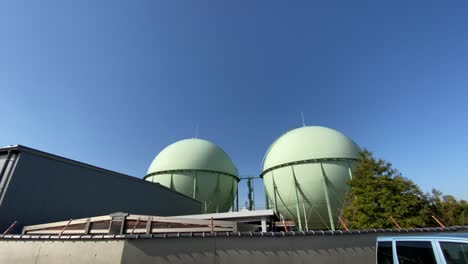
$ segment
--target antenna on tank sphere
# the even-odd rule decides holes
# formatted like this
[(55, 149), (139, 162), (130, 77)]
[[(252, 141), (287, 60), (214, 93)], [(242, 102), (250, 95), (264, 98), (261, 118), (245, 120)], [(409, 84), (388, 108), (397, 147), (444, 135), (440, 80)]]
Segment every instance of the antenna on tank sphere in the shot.
[(307, 126), (305, 125), (305, 121), (303, 112), (301, 112), (302, 120), (303, 127)]
[(195, 130), (195, 139), (199, 138), (198, 137), (198, 132), (199, 126), (197, 123)]

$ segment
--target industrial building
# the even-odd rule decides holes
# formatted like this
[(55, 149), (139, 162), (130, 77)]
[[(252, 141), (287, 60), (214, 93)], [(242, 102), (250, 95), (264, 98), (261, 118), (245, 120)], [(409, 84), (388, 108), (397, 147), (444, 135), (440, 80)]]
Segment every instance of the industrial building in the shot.
[(16, 221), (16, 230), (21, 231), (21, 226), (36, 224), (108, 214), (115, 212), (126, 212), (136, 214), (167, 216), (194, 214), (200, 213), (201, 209), (200, 202), (189, 197), (158, 184), (97, 167), (26, 147), (18, 145), (0, 148), (0, 230), (5, 230)]

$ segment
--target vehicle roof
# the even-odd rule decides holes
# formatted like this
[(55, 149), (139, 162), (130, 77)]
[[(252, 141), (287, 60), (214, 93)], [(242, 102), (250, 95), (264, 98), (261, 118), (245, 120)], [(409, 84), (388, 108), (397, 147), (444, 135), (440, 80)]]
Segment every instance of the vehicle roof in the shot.
[(468, 243), (468, 233), (453, 233), (449, 234), (443, 233), (438, 234), (418, 235), (413, 235), (381, 236), (377, 237), (377, 241), (391, 241), (395, 239), (398, 240), (452, 240), (467, 241)]

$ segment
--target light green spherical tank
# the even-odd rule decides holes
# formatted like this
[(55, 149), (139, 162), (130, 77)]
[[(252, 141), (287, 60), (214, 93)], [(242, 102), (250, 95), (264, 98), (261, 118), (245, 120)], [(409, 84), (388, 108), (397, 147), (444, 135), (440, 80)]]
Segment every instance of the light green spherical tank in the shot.
[(218, 146), (208, 141), (200, 139), (186, 139), (174, 143), (162, 150), (154, 159), (149, 168), (145, 179), (152, 182), (156, 182), (192, 198), (196, 199), (202, 203), (202, 213), (227, 212), (232, 206), (237, 190), (238, 172), (229, 156)]
[(273, 208), (287, 219), (293, 219), (300, 230), (325, 229), (335, 229), (343, 207), (344, 199), (348, 189), (347, 182), (352, 176), (352, 172), (360, 149), (352, 140), (336, 130), (324, 127), (314, 126), (296, 128), (284, 134), (274, 142), (266, 152), (263, 162), (263, 171), (261, 175), (263, 177), (266, 192)]

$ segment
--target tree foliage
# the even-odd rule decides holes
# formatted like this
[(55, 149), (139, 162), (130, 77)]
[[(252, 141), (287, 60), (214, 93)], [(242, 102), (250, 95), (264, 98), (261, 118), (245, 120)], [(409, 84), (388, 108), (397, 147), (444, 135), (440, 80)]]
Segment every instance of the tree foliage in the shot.
[(449, 226), (464, 225), (468, 225), (468, 202), (464, 200), (458, 200), (454, 197), (450, 195), (445, 195), (441, 192), (433, 188), (432, 193), (428, 195), (431, 210), (445, 225)]
[(391, 219), (392, 216), (402, 228), (421, 227), (427, 226), (430, 221), (430, 204), (427, 198), (416, 184), (410, 180), (402, 176), (397, 170), (393, 168), (391, 163), (381, 159), (377, 160), (373, 157), (372, 153), (364, 149), (359, 155), (357, 164), (353, 174), (353, 179), (349, 181), (350, 190), (347, 196), (346, 206), (343, 211), (343, 217), (347, 220), (350, 227), (354, 229), (383, 228), (394, 228), (395, 226)]

